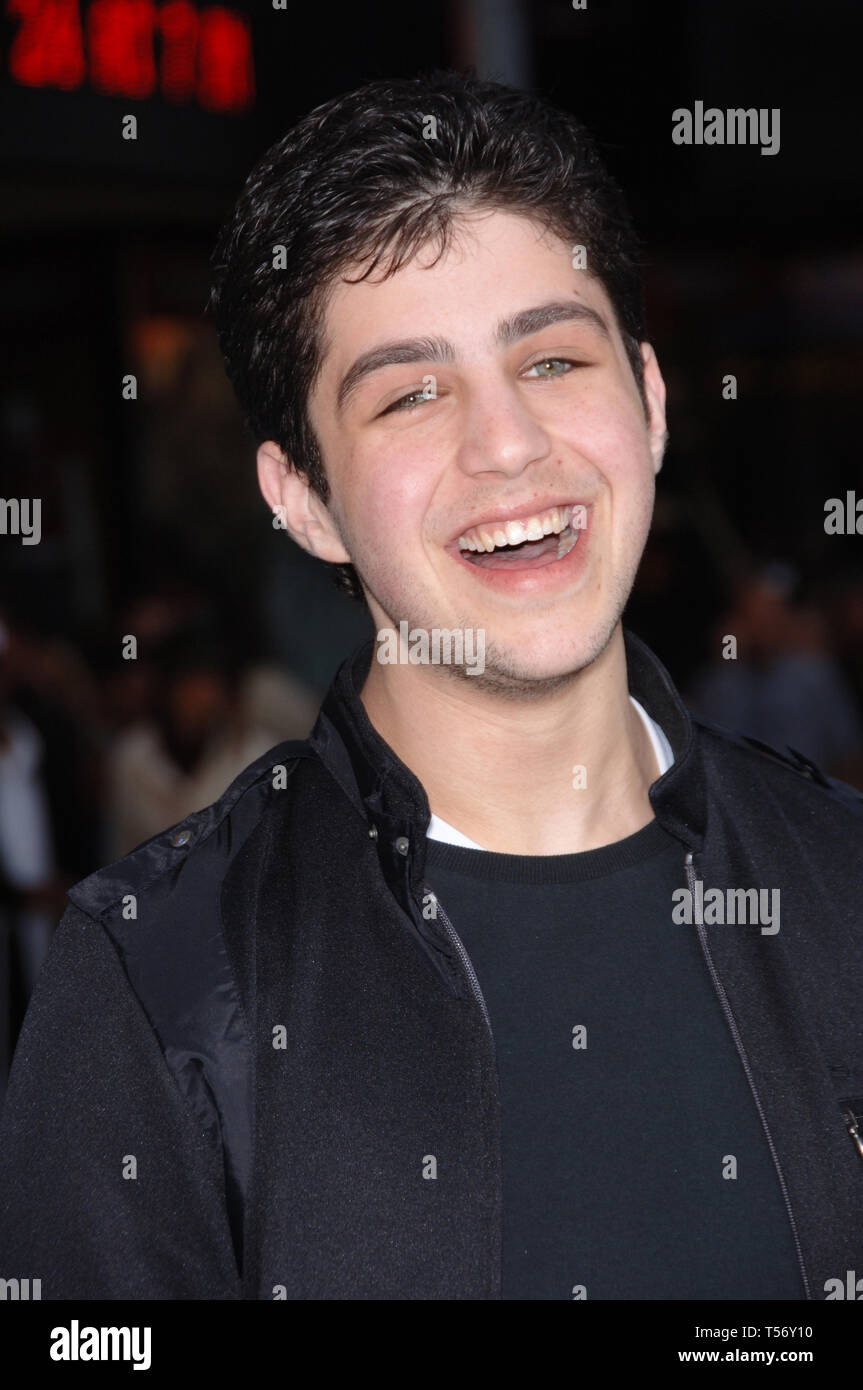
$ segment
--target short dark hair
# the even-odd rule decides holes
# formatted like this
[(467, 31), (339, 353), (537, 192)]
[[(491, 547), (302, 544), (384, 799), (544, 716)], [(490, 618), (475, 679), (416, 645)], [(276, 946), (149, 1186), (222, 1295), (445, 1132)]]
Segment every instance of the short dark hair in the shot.
[[(274, 440), (325, 503), (330, 494), (321, 452), (309, 422), (306, 404), (321, 367), (321, 342), (326, 290), (349, 265), (368, 265), (358, 279), (394, 273), (432, 238), (444, 252), (457, 216), (474, 208), (522, 212), (585, 251), (586, 269), (602, 283), (612, 303), (643, 403), (643, 366), (639, 346), (645, 334), (639, 246), (622, 193), (603, 166), (589, 132), (573, 116), (524, 91), (448, 70), (412, 79), (379, 80), (316, 107), (267, 151), (250, 175), (213, 251), (210, 303), (229, 377), (256, 441)], [(358, 598), (364, 597), (353, 565), (336, 565), (337, 582)], [(285, 247), (281, 269), (273, 265), (276, 247)]]

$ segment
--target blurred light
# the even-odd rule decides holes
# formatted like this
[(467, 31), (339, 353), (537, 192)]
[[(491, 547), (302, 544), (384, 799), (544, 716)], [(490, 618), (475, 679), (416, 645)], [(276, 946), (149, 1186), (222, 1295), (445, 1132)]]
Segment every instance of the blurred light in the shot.
[(78, 0), (55, 0), (50, 5), (38, 0), (7, 0), (7, 15), (21, 22), (11, 46), (9, 54), (9, 73), (14, 81), (27, 86), (49, 86), (69, 90), (81, 86), (85, 78), (85, 68), (80, 13)]
[(86, 85), (99, 94), (144, 99), (159, 91), (164, 99), (173, 103), (195, 102), (207, 111), (240, 113), (252, 107), (256, 91), (250, 23), (246, 15), (222, 5), (208, 5), (199, 10), (190, 0), (170, 0), (160, 7), (151, 0), (91, 0), (82, 6), (81, 0), (6, 0), (6, 14), (20, 25), (9, 48), (8, 74), (18, 85), (73, 90)]
[(153, 93), (156, 83), (156, 71), (153, 39), (155, 20), (155, 7), (151, 0), (92, 0), (87, 17), (90, 85), (103, 94), (145, 98)]

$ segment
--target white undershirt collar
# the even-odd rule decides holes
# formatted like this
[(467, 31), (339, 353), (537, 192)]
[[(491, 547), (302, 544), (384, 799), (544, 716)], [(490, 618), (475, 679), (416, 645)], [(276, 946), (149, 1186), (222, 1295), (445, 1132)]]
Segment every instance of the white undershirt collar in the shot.
[[(674, 760), (670, 744), (663, 730), (647, 713), (638, 701), (630, 695), (630, 700), (641, 718), (647, 733), (662, 776), (670, 767)], [(428, 838), (456, 846), (483, 851), (484, 847), (471, 840), (455, 828), (432, 813), (427, 832)]]

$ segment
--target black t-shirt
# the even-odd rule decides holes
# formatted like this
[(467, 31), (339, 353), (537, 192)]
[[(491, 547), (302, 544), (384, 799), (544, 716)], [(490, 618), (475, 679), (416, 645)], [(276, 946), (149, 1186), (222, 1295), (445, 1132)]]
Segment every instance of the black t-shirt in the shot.
[(685, 885), (683, 848), (655, 820), (634, 835), (602, 849), (564, 856), (510, 856), (428, 841), (427, 878), (471, 957), (488, 1009), (494, 1034), (501, 1099), (503, 1187), (503, 1285), (504, 1299), (801, 1299), (805, 1297), (785, 1203), (753, 1097), (693, 927), (672, 923), (673, 891)]

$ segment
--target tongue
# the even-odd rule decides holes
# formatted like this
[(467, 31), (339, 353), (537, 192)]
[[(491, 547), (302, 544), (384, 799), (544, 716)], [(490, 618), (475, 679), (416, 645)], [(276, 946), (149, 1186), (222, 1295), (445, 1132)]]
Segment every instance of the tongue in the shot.
[(538, 541), (528, 541), (516, 546), (498, 549), (490, 553), (474, 552), (467, 552), (470, 561), (479, 566), (489, 568), (530, 568), (554, 562), (557, 558), (560, 536), (553, 533)]

